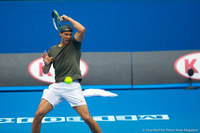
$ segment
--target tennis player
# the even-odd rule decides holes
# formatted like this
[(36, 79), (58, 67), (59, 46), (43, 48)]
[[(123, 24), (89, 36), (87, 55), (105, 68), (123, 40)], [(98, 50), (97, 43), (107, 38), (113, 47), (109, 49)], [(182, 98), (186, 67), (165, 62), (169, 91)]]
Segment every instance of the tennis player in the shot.
[[(61, 42), (57, 45), (54, 46), (49, 49), (48, 53), (45, 51), (42, 56), (45, 65), (42, 66), (43, 71), (44, 75), (48, 73), (52, 64), (55, 69), (55, 80), (56, 82), (50, 85), (48, 89), (44, 89), (42, 99), (36, 112), (32, 125), (32, 133), (39, 133), (41, 128), (41, 122), (45, 115), (58, 105), (61, 101), (67, 101), (81, 117), (89, 127), (93, 133), (102, 133), (102, 132), (97, 122), (91, 117), (84, 97), (82, 93), (82, 89), (80, 83), (79, 83), (82, 79), (80, 68), (81, 47), (81, 43), (84, 39), (85, 29), (80, 23), (69, 17), (65, 15), (61, 16), (62, 21), (69, 22), (74, 26), (67, 24), (62, 26), (59, 34), (61, 38)], [(72, 77), (73, 82), (69, 84), (64, 83), (64, 78), (68, 76)], [(73, 38), (73, 26), (77, 31)]]

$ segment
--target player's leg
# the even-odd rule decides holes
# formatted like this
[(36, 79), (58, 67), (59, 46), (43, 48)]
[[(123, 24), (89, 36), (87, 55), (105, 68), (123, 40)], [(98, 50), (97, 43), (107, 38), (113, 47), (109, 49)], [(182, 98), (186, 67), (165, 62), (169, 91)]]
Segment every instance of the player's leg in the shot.
[(40, 133), (41, 126), (41, 122), (44, 116), (48, 113), (53, 109), (53, 107), (47, 100), (43, 99), (42, 99), (40, 103), (37, 111), (36, 111), (34, 119), (32, 125), (32, 133)]
[(86, 123), (89, 127), (92, 132), (95, 133), (102, 133), (102, 132), (98, 124), (90, 115), (87, 105), (82, 105), (74, 107), (73, 107), (82, 118)]

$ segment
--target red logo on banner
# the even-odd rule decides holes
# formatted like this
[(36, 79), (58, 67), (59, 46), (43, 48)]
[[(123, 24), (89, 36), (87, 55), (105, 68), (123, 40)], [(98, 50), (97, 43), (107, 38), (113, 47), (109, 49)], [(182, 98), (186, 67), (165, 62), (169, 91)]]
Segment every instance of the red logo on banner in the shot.
[[(55, 75), (55, 71), (53, 67), (53, 66), (52, 64), (49, 72), (50, 73), (44, 74), (43, 73), (42, 67), (43, 65), (43, 61), (42, 57), (40, 58), (39, 58), (31, 62), (28, 67), (28, 71), (31, 76), (36, 79), (42, 82), (50, 83), (54, 83), (55, 81), (54, 77)], [(82, 60), (80, 60), (80, 65), (81, 73), (83, 77), (88, 73), (88, 68), (89, 70), (87, 63)]]
[(183, 56), (177, 59), (174, 64), (174, 68), (178, 74), (179, 74), (184, 77), (188, 78), (189, 77), (187, 73), (188, 69), (192, 68), (194, 70), (194, 74), (191, 78), (193, 79), (200, 80), (200, 52), (194, 52), (196, 53), (191, 53)]

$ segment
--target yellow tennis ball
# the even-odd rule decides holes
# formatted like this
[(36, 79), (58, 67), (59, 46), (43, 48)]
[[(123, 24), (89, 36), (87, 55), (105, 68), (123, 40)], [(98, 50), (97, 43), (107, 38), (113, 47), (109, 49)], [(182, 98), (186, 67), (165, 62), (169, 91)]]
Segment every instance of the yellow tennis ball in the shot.
[(69, 76), (67, 76), (64, 80), (65, 83), (69, 84), (74, 80)]

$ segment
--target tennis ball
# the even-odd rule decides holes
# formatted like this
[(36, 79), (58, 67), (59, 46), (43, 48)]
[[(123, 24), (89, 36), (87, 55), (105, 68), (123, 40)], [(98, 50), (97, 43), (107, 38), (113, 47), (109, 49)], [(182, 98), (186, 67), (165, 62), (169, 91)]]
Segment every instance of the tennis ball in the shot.
[(64, 80), (65, 83), (69, 84), (74, 80), (69, 76), (67, 76)]

